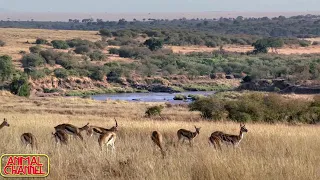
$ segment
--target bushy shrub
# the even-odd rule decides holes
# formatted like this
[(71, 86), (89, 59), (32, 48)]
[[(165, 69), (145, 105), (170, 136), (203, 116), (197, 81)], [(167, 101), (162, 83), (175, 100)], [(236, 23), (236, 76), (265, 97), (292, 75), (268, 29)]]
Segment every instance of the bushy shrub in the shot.
[(175, 95), (173, 99), (176, 100), (185, 100), (188, 98), (186, 96), (181, 94), (176, 94), (178, 95)]
[(12, 62), (12, 58), (10, 56), (4, 55), (5, 56), (0, 56), (0, 81), (4, 81), (5, 80), (11, 79), (12, 75), (14, 71), (14, 67)]
[(42, 51), (41, 47), (37, 45), (38, 46), (33, 46), (29, 48), (29, 51), (32, 53), (38, 54), (39, 53)]
[(225, 112), (224, 105), (223, 101), (220, 100), (216, 98), (201, 98), (189, 104), (189, 109), (192, 111), (200, 111), (203, 118), (219, 120), (223, 118)]
[(68, 49), (69, 47), (69, 46), (66, 41), (60, 40), (54, 40), (50, 42), (52, 43), (52, 44), (55, 49)]
[(119, 54), (119, 49), (117, 48), (110, 48), (109, 50), (109, 54)]
[(148, 48), (136, 47), (122, 47), (117, 51), (119, 52), (119, 56), (125, 58), (129, 58), (142, 59), (151, 54), (150, 50), (146, 49)]
[(213, 41), (206, 41), (205, 44), (207, 47), (217, 47), (217, 43)]
[(40, 52), (39, 54), (44, 58), (47, 64), (54, 65), (56, 64), (56, 59), (62, 54), (53, 50), (49, 49), (50, 50), (45, 50)]
[(111, 31), (110, 31), (107, 29), (103, 29), (99, 30), (99, 32), (102, 36), (111, 37), (112, 37), (112, 35)]
[(96, 50), (94, 51), (89, 54), (90, 59), (93, 61), (101, 61), (105, 59), (105, 56), (102, 51), (98, 50)]
[(29, 97), (30, 95), (31, 88), (29, 84), (28, 80), (26, 76), (20, 76), (22, 77), (18, 77), (14, 78), (9, 87), (12, 94), (14, 94), (20, 96)]
[(43, 65), (45, 62), (45, 60), (38, 54), (31, 53), (29, 54), (24, 55), (22, 59), (22, 63), (23, 67), (37, 67)]
[(0, 47), (6, 46), (5, 45), (6, 43), (2, 40), (0, 40)]
[(302, 40), (301, 41), (300, 39), (299, 44), (301, 47), (306, 47), (310, 46), (310, 41)]
[(59, 69), (55, 69), (54, 72), (55, 76), (58, 78), (67, 78), (68, 76), (68, 71), (67, 70), (62, 68), (57, 68)]
[(74, 51), (75, 53), (80, 54), (86, 54), (90, 52), (91, 52), (91, 48), (87, 45), (79, 45), (81, 46), (77, 46)]
[(145, 111), (146, 116), (147, 116), (149, 117), (158, 115), (161, 116), (161, 113), (164, 107), (161, 105), (159, 106), (154, 106), (147, 108), (146, 113)]
[(36, 40), (36, 44), (39, 44), (37, 45), (42, 44), (48, 44), (48, 41), (46, 39), (38, 38)]
[(98, 68), (96, 68), (92, 70), (90, 76), (91, 79), (99, 81), (103, 81), (105, 76), (105, 72)]

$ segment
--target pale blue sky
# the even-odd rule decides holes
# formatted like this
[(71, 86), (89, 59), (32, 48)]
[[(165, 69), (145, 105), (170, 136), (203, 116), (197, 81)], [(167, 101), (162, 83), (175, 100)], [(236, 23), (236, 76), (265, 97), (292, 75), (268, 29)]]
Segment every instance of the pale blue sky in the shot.
[(252, 11), (256, 12), (261, 11), (269, 12), (284, 11), (320, 11), (320, 0), (267, 0), (263, 1), (259, 0), (0, 0), (0, 10), (7, 10), (19, 12), (108, 12), (112, 13), (123, 12), (191, 12), (218, 11)]

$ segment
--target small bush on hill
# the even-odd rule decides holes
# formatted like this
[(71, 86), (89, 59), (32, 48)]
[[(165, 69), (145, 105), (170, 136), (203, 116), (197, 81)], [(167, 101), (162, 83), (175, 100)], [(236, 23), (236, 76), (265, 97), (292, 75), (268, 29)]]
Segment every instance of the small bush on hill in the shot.
[(112, 37), (112, 35), (111, 31), (110, 31), (107, 29), (103, 29), (99, 30), (99, 32), (102, 36), (111, 37)]
[(74, 51), (75, 53), (80, 54), (86, 54), (90, 52), (91, 52), (91, 48), (87, 45), (79, 45), (81, 46), (77, 46)]
[(37, 39), (36, 40), (36, 44), (39, 44), (37, 45), (42, 44), (48, 44), (48, 41), (45, 39), (39, 38)]
[(145, 113), (147, 117), (155, 116), (157, 115), (161, 116), (161, 113), (164, 107), (161, 105), (159, 106), (154, 106), (147, 108), (146, 112)]
[(299, 44), (301, 47), (306, 47), (310, 46), (310, 41), (302, 40), (301, 41), (300, 39)]
[(119, 54), (119, 49), (117, 48), (110, 48), (109, 50), (109, 54)]
[(62, 68), (57, 68), (59, 69), (55, 69), (54, 72), (55, 76), (58, 78), (63, 78), (63, 79), (68, 77), (68, 71), (67, 70)]
[(54, 40), (50, 42), (52, 43), (52, 44), (55, 49), (68, 49), (69, 47), (69, 46), (66, 41), (60, 40)]
[(10, 79), (11, 79), (12, 76), (14, 71), (14, 67), (12, 62), (12, 58), (10, 56), (4, 55), (5, 56), (0, 56), (0, 81), (4, 81)]
[(102, 51), (98, 50), (96, 50), (94, 51), (89, 54), (90, 59), (93, 61), (101, 61), (105, 59), (105, 56)]
[(24, 55), (22, 59), (22, 63), (23, 67), (37, 67), (43, 65), (45, 62), (45, 60), (38, 54), (31, 53), (29, 54)]
[(28, 81), (27, 77), (23, 75), (24, 76), (14, 78), (9, 87), (12, 94), (18, 95), (19, 96), (29, 97), (30, 95), (31, 88)]
[(39, 53), (42, 51), (41, 47), (37, 45), (38, 46), (33, 46), (29, 48), (29, 51), (32, 53), (38, 54)]

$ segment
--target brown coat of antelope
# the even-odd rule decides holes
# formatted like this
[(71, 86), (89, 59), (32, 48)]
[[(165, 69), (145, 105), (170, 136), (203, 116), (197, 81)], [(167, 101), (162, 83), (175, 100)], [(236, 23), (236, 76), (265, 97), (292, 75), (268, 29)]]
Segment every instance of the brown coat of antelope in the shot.
[(112, 148), (113, 153), (115, 150), (115, 146), (114, 144), (117, 137), (117, 135), (116, 133), (118, 129), (118, 124), (115, 118), (116, 124), (116, 125), (109, 129), (106, 129), (101, 132), (102, 133), (99, 137), (98, 141), (101, 151), (103, 150), (103, 146), (106, 145), (107, 147), (107, 152), (108, 150), (108, 146), (111, 146)]
[(151, 135), (151, 138), (154, 143), (160, 148), (162, 155), (163, 159), (165, 156), (165, 152), (163, 146), (163, 138), (161, 133), (157, 131), (153, 131)]
[(114, 132), (118, 130), (118, 126), (116, 118), (115, 120), (114, 118), (115, 122), (115, 126), (112, 127), (108, 129), (106, 128), (95, 126), (89, 126), (88, 131), (87, 129), (87, 134), (88, 136), (92, 136), (94, 134), (99, 134), (99, 135), (103, 134), (107, 132), (114, 131)]
[(86, 125), (80, 128), (77, 127), (73, 125), (69, 124), (62, 124), (58, 125), (55, 127), (54, 127), (56, 131), (61, 130), (61, 131), (65, 131), (68, 134), (79, 137), (83, 142), (83, 136), (82, 138), (81, 132), (85, 130), (86, 131), (90, 130), (89, 129), (89, 123), (86, 124)]
[(180, 142), (182, 138), (183, 143), (186, 140), (188, 140), (190, 144), (191, 147), (192, 145), (192, 143), (195, 137), (197, 137), (199, 135), (201, 127), (197, 128), (198, 127), (194, 126), (196, 131), (194, 132), (188, 131), (190, 130), (181, 129), (177, 131), (178, 141)]
[(232, 135), (224, 133), (225, 132), (217, 131), (213, 132), (209, 138), (210, 143), (213, 144), (215, 149), (219, 148), (221, 151), (221, 144), (232, 145), (233, 147), (237, 147), (243, 138), (244, 134), (244, 133), (248, 132), (248, 131), (245, 126), (246, 125), (240, 124), (240, 130), (239, 135)]
[(33, 134), (31, 133), (23, 133), (20, 138), (21, 138), (22, 143), (26, 145), (26, 146), (30, 145), (32, 149), (37, 149), (38, 143), (37, 145), (37, 140)]
[(6, 126), (9, 127), (11, 125), (9, 124), (8, 123), (6, 118), (4, 118), (4, 120), (0, 125), (0, 129), (1, 129)]
[(58, 130), (54, 133), (51, 134), (54, 136), (54, 137), (57, 144), (60, 142), (62, 144), (63, 144), (67, 145), (68, 143), (68, 136), (66, 132), (62, 130)]

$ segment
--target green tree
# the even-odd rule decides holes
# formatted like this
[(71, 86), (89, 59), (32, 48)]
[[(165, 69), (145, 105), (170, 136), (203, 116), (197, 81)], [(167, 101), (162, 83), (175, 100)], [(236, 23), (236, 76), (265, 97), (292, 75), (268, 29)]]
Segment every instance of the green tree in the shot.
[(14, 68), (12, 62), (12, 58), (10, 56), (4, 55), (5, 56), (0, 56), (0, 80), (2, 81), (10, 79), (14, 71)]
[(144, 42), (144, 46), (145, 45), (152, 51), (154, 51), (162, 48), (163, 46), (163, 41), (159, 39), (153, 38), (151, 38), (147, 40)]
[(260, 53), (267, 53), (270, 46), (269, 43), (270, 42), (266, 39), (260, 39), (258, 40), (254, 43), (251, 45), (255, 47), (254, 48), (253, 53), (257, 54)]

